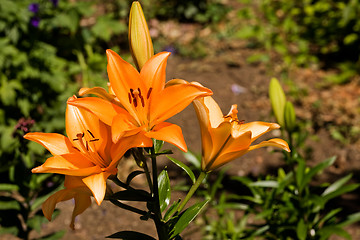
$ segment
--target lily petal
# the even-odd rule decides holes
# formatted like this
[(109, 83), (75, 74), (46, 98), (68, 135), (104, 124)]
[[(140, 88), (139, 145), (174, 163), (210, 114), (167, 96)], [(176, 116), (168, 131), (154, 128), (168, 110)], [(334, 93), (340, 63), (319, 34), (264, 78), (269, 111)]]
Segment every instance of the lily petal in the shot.
[(141, 128), (136, 126), (133, 122), (133, 118), (128, 114), (117, 114), (113, 119), (112, 126), (111, 124), (112, 137), (112, 141), (115, 143), (117, 143), (120, 138), (129, 131), (130, 131), (134, 134), (139, 133), (137, 132), (141, 131)]
[(73, 147), (69, 139), (66, 137), (60, 134), (54, 133), (46, 133), (34, 132), (32, 133), (28, 133), (23, 137), (26, 139), (37, 142), (43, 146), (48, 150), (49, 150), (52, 155), (60, 155), (73, 152), (77, 151), (73, 148)]
[(211, 171), (216, 169), (224, 165), (229, 162), (233, 161), (234, 159), (238, 158), (243, 155), (247, 153), (250, 150), (246, 149), (244, 149), (237, 152), (227, 152), (219, 156), (215, 162), (207, 169), (205, 170), (210, 171)]
[(147, 89), (148, 89), (152, 88), (152, 93), (157, 93), (164, 89), (165, 84), (167, 60), (171, 53), (169, 52), (162, 52), (157, 54), (148, 60), (145, 64), (141, 70), (140, 75), (142, 80), (146, 85)]
[(129, 102), (129, 98), (128, 96), (130, 89), (135, 89), (140, 88), (144, 92), (146, 89), (144, 83), (140, 79), (140, 75), (138, 71), (129, 63), (125, 61), (116, 53), (109, 49), (105, 52), (107, 53), (108, 64), (107, 68), (109, 80), (112, 88), (120, 102), (129, 112), (132, 116), (136, 116), (136, 112), (134, 106)]
[(105, 196), (106, 188), (106, 182), (107, 178), (112, 174), (108, 172), (100, 172), (102, 173), (95, 174), (87, 177), (83, 179), (83, 181), (91, 191), (92, 192), (94, 197), (97, 204), (100, 205), (103, 200)]
[(51, 221), (53, 212), (54, 212), (55, 207), (58, 202), (69, 200), (72, 198), (73, 198), (74, 194), (71, 190), (67, 189), (63, 189), (55, 193), (48, 198), (42, 205), (42, 210), (45, 217), (50, 221)]
[(209, 96), (213, 93), (210, 89), (189, 83), (185, 84), (179, 84), (168, 87), (161, 91), (158, 96), (151, 101), (150, 110), (151, 113), (150, 118), (150, 122), (154, 125), (164, 121), (178, 113), (184, 109), (195, 99), (199, 97)]
[(238, 128), (234, 128), (232, 133), (234, 137), (235, 137), (245, 132), (250, 131), (251, 131), (252, 135), (252, 142), (254, 141), (264, 134), (272, 130), (280, 128), (280, 125), (279, 125), (275, 123), (269, 123), (265, 122), (255, 121), (256, 122), (252, 122), (238, 125), (239, 126)]
[(74, 176), (87, 176), (93, 174), (98, 173), (102, 170), (98, 165), (94, 166), (88, 159), (84, 157), (80, 154), (64, 154), (66, 155), (56, 156), (48, 158), (44, 164), (38, 167), (32, 169), (32, 173), (56, 173)]
[(94, 87), (92, 88), (81, 88), (79, 91), (79, 95), (82, 96), (89, 94), (93, 94), (103, 99), (107, 100), (111, 102), (116, 96), (112, 94), (109, 94), (104, 88), (100, 87)]
[(113, 118), (118, 114), (128, 114), (126, 110), (108, 101), (99, 98), (93, 97), (84, 97), (86, 98), (81, 98), (70, 100), (68, 100), (68, 104), (84, 108), (96, 115), (101, 121), (108, 125), (111, 125), (112, 123)]
[(166, 122), (163, 122), (155, 126), (151, 132), (146, 132), (146, 136), (150, 138), (153, 138), (158, 140), (162, 140), (172, 144), (176, 146), (180, 149), (185, 152), (187, 152), (187, 147), (184, 139), (183, 136), (181, 128), (177, 125)]
[(259, 144), (250, 146), (249, 149), (249, 151), (263, 147), (270, 146), (277, 147), (282, 149), (288, 152), (290, 152), (291, 151), (289, 147), (287, 142), (282, 139), (276, 138), (261, 142)]
[(78, 191), (80, 192), (76, 192), (75, 188), (74, 190), (72, 190), (76, 193), (74, 194), (75, 206), (72, 215), (70, 226), (74, 231), (75, 227), (74, 225), (76, 216), (77, 216), (84, 212), (87, 208), (91, 206), (91, 201), (90, 194), (88, 194)]

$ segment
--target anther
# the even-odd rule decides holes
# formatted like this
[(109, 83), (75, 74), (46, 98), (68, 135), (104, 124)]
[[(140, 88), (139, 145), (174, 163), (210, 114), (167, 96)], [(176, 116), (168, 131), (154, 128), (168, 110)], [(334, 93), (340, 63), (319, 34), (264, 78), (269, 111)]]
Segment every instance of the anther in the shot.
[(88, 151), (89, 150), (88, 146), (88, 142), (86, 140), (86, 150)]
[(130, 93), (133, 99), (135, 97), (133, 93), (133, 89), (130, 89)]
[(132, 98), (130, 93), (128, 93), (129, 102), (131, 105), (132, 101)]
[(143, 96), (140, 95), (139, 98), (140, 96), (142, 107), (145, 107), (145, 104)]
[(99, 139), (91, 139), (93, 140), (89, 140), (89, 142), (99, 141)]
[(92, 137), (93, 138), (95, 138), (93, 134), (92, 134), (90, 130), (87, 130), (88, 132)]
[(135, 108), (137, 107), (137, 99), (135, 97), (133, 100)]
[[(73, 148), (80, 152), (80, 151), (77, 147), (73, 146)], [(76, 138), (76, 140), (77, 140), (77, 139)]]
[(147, 99), (149, 99), (151, 93), (153, 88), (151, 87), (150, 87), (147, 94)]

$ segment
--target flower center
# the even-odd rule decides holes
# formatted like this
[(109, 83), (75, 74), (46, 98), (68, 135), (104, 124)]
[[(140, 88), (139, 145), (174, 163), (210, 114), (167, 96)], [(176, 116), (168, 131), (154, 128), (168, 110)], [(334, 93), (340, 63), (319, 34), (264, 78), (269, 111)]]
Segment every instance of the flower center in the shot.
[[(135, 108), (139, 105), (141, 104), (142, 107), (145, 107), (145, 101), (144, 96), (143, 96), (141, 91), (140, 88), (134, 89), (130, 88), (130, 92), (129, 90), (128, 95), (129, 103), (134, 105)], [(152, 87), (151, 89), (150, 87), (146, 95), (146, 99), (149, 99), (150, 96), (152, 91)]]

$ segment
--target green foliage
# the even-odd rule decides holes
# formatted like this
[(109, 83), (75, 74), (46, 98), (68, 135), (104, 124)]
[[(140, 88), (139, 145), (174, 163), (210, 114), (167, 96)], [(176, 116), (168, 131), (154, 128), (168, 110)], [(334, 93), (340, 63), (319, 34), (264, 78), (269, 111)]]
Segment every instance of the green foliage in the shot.
[(341, 78), (335, 81), (341, 82), (346, 81), (360, 70), (360, 21), (358, 17), (360, 13), (360, 5), (358, 0), (342, 0), (338, 1), (330, 0), (320, 0), (314, 1), (306, 0), (300, 1), (292, 0), (288, 1), (266, 0), (255, 3), (253, 1), (241, 0), (246, 6), (238, 12), (238, 16), (245, 22), (236, 35), (240, 38), (252, 40), (249, 44), (253, 46), (263, 46), (268, 50), (275, 51), (281, 55), (286, 64), (294, 63), (301, 66), (307, 66), (321, 62), (327, 66), (339, 66), (339, 64), (346, 65), (345, 69), (339, 69), (343, 72), (347, 72)]
[[(21, 238), (27, 238), (32, 229), (39, 230), (44, 220), (42, 213), (38, 210), (44, 200), (60, 186), (62, 178), (48, 174), (31, 174), (31, 169), (41, 164), (46, 158), (45, 151), (41, 145), (23, 139), (24, 134), (31, 131), (56, 132), (63, 133), (64, 129), (65, 101), (71, 96), (82, 86), (90, 87), (96, 85), (105, 86), (106, 82), (104, 78), (106, 66), (105, 48), (113, 46), (106, 44), (122, 34), (126, 36), (125, 20), (119, 21), (121, 12), (105, 13), (98, 19), (91, 17), (96, 21), (90, 24), (86, 23), (87, 19), (94, 15), (96, 1), (71, 1), (63, 0), (56, 6), (50, 1), (16, 0), (2, 0), (0, 4), (0, 45), (1, 49), (0, 56), (0, 154), (1, 203), (0, 216), (1, 233), (11, 233)], [(61, 238), (61, 233), (53, 236), (47, 236), (47, 239)], [(32, 10), (30, 4), (38, 4), (38, 10)], [(112, 8), (119, 8), (114, 1)]]

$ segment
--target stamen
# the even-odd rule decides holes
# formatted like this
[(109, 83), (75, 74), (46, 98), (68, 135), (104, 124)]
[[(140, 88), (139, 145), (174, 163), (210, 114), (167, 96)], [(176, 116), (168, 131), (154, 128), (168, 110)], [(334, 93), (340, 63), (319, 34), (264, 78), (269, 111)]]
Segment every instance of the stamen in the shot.
[(153, 88), (151, 87), (150, 87), (147, 94), (147, 99), (149, 99), (151, 93)]
[(132, 101), (132, 98), (130, 93), (128, 93), (129, 102), (131, 105)]
[(135, 108), (137, 107), (137, 99), (135, 98), (133, 98), (133, 100)]
[[(77, 147), (73, 146), (73, 148), (80, 152), (80, 151)], [(76, 138), (76, 140), (77, 140), (77, 139)]]
[(86, 143), (86, 150), (89, 151), (89, 148), (87, 140)]
[(140, 95), (139, 97), (140, 97), (142, 105), (142, 107), (145, 107), (145, 104), (143, 96)]
[(130, 88), (130, 91), (132, 98), (136, 98), (135, 97), (133, 93), (134, 90)]
[(140, 88), (137, 89), (139, 93), (139, 96), (141, 96), (141, 92)]
[(89, 140), (89, 142), (99, 141), (99, 139), (91, 139), (93, 140)]
[(95, 138), (93, 134), (92, 134), (90, 130), (87, 130), (92, 137), (93, 138)]

